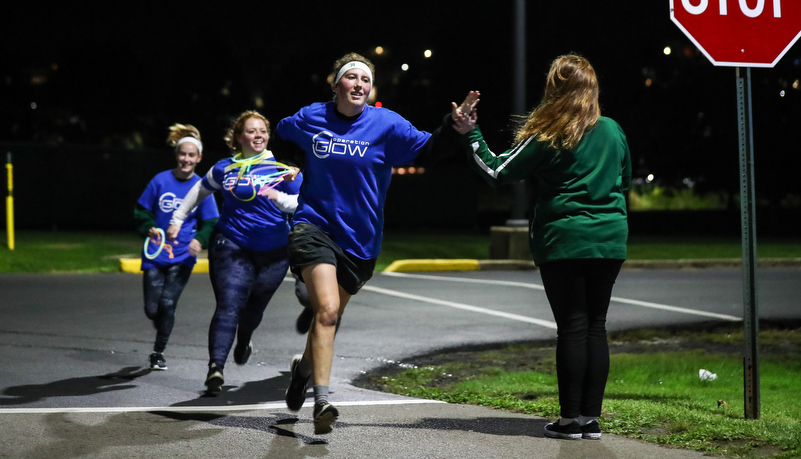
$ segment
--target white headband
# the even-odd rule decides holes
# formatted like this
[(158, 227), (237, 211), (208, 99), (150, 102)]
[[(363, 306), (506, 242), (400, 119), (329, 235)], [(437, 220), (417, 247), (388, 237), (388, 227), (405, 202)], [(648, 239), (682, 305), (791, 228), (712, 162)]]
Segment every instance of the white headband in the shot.
[(180, 139), (176, 144), (175, 148), (178, 149), (182, 143), (191, 143), (198, 147), (198, 154), (202, 154), (202, 143), (197, 139), (193, 137), (188, 136)]
[(343, 75), (349, 70), (356, 68), (364, 70), (368, 75), (372, 84), (373, 77), (370, 69), (367, 65), (362, 62), (358, 61), (351, 61), (340, 68), (337, 74), (335, 79), (334, 84), (338, 83)]

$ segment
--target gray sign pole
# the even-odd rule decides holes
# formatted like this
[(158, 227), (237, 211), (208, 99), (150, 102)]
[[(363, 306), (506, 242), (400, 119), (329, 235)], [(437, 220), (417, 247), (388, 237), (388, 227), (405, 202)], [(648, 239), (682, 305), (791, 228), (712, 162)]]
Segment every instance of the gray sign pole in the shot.
[(746, 419), (759, 419), (760, 414), (759, 364), (758, 351), (758, 318), (756, 275), (756, 243), (754, 173), (753, 127), (752, 119), (751, 69), (747, 67), (743, 78), (741, 67), (736, 68), (739, 145), (742, 250), (743, 258), (743, 289), (745, 353), (743, 361), (744, 373), (744, 407)]
[[(525, 0), (515, 0), (514, 5), (514, 71), (512, 112), (516, 115), (524, 115), (526, 111), (526, 11)], [(528, 226), (526, 215), (528, 207), (528, 199), (525, 181), (519, 181), (513, 185), (514, 200), (512, 206), (510, 218), (506, 223), (507, 226)]]

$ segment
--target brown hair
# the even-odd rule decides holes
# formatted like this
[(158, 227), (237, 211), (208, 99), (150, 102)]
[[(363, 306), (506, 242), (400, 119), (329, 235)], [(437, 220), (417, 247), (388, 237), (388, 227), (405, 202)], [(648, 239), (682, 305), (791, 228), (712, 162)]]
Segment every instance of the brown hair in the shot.
[(537, 140), (549, 143), (553, 148), (570, 150), (576, 147), (587, 130), (595, 126), (600, 116), (598, 81), (594, 70), (588, 60), (578, 55), (570, 54), (557, 57), (552, 63), (548, 75), (542, 101), (535, 109), (530, 112), (515, 136), (515, 144), (535, 135)]
[(224, 137), (226, 145), (234, 152), (239, 152), (241, 146), (237, 139), (239, 135), (241, 135), (244, 129), (244, 125), (247, 120), (251, 118), (257, 118), (263, 120), (266, 126), (268, 134), (270, 131), (270, 123), (266, 118), (257, 111), (250, 110), (244, 112), (234, 121), (232, 125), (227, 131)]
[(169, 146), (174, 148), (179, 140), (185, 137), (192, 137), (200, 141), (201, 139), (199, 130), (195, 127), (189, 124), (185, 125), (177, 123), (169, 127), (169, 134), (166, 141)]
[[(375, 80), (375, 66), (369, 59), (355, 52), (351, 52), (341, 57), (334, 62), (332, 71), (329, 75), (327, 79), (333, 91), (335, 88), (335, 83), (334, 81), (339, 70), (346, 64), (353, 61), (361, 62), (368, 66), (373, 76), (373, 84)], [(333, 100), (336, 101), (336, 92), (334, 92)]]

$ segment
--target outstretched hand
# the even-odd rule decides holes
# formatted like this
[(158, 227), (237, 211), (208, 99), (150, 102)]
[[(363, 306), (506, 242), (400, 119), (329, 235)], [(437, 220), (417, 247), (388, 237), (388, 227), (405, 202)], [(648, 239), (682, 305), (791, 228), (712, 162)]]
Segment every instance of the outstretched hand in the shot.
[(454, 121), (454, 129), (461, 134), (465, 134), (473, 129), (477, 122), (477, 111), (475, 108), (479, 101), (480, 93), (479, 91), (470, 91), (463, 102), (459, 105), (452, 101), (452, 117)]

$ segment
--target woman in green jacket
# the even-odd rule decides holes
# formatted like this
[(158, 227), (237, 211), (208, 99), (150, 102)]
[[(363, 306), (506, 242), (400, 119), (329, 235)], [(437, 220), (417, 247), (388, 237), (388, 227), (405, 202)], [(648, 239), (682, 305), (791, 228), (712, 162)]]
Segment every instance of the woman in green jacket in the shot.
[(601, 435), (598, 423), (609, 367), (609, 355), (605, 324), (613, 285), (625, 258), (628, 233), (626, 197), (630, 182), (631, 161), (626, 137), (617, 122), (600, 115), (598, 82), (593, 68), (584, 57), (566, 54), (554, 60), (550, 68), (542, 102), (531, 112), (516, 134), (513, 148), (497, 155), (490, 151), (476, 123), (476, 112), (455, 119), (460, 132), (467, 132), (462, 139), (481, 175), (495, 186), (528, 179), (532, 186), (530, 217), (530, 251), (540, 271), (545, 291), (557, 324), (557, 371), (561, 419), (545, 427), (545, 436), (572, 439), (599, 439)]

